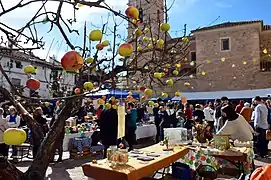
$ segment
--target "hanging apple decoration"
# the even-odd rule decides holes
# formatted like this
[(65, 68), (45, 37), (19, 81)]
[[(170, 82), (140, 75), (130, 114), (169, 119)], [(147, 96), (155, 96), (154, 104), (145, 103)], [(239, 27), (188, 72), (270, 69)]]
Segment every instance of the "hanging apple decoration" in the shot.
[(166, 84), (169, 86), (173, 86), (174, 82), (173, 79), (170, 79), (166, 81)]
[(105, 101), (104, 100), (100, 98), (100, 99), (97, 100), (97, 103), (100, 105), (104, 105)]
[(6, 130), (3, 135), (3, 140), (5, 144), (10, 145), (19, 145), (23, 144), (26, 140), (27, 136), (25, 131), (23, 129), (15, 128), (10, 128)]
[(157, 72), (155, 72), (154, 75), (154, 77), (158, 79), (162, 78), (162, 74)]
[(141, 46), (139, 45), (138, 44), (137, 50), (140, 52), (143, 50)]
[(40, 81), (32, 78), (31, 78), (27, 80), (26, 85), (28, 88), (34, 91), (38, 90), (40, 87)]
[(26, 74), (30, 74), (35, 73), (35, 68), (31, 65), (27, 65), (26, 67), (25, 65), (24, 72)]
[(149, 33), (150, 31), (150, 29), (146, 27), (145, 27), (144, 31), (145, 33)]
[(91, 82), (85, 82), (83, 85), (84, 89), (88, 91), (93, 89), (94, 87), (93, 83)]
[(92, 41), (100, 41), (101, 40), (103, 36), (102, 31), (101, 31), (97, 29), (98, 30), (92, 30), (89, 35), (89, 39)]
[(148, 48), (151, 49), (153, 49), (153, 46), (151, 42), (149, 45), (148, 43)]
[(184, 86), (189, 87), (191, 84), (189, 82), (185, 82), (184, 85)]
[(89, 97), (87, 100), (88, 103), (91, 103), (92, 101), (91, 97), (90, 99)]
[(76, 88), (74, 91), (75, 94), (80, 94), (81, 92), (80, 88)]
[(93, 63), (94, 61), (94, 59), (90, 57), (86, 59), (86, 63), (89, 64)]
[(174, 70), (173, 73), (176, 77), (179, 73), (179, 71), (178, 70)]
[(65, 70), (72, 71), (81, 69), (83, 66), (83, 59), (80, 54), (75, 51), (70, 51), (68, 52), (62, 57), (61, 62), (62, 68)]
[(125, 43), (125, 44), (120, 45), (119, 50), (120, 51), (118, 51), (120, 56), (126, 57), (130, 56), (133, 52), (133, 46), (130, 44)]
[(136, 21), (139, 17), (139, 10), (135, 7), (131, 6), (126, 9), (125, 13), (127, 16), (128, 17), (132, 19), (136, 19)]
[(149, 39), (146, 35), (144, 38), (143, 36), (143, 41), (147, 43), (148, 41), (149, 43)]
[(151, 107), (152, 106), (155, 104), (153, 101), (149, 101), (148, 103)]
[(164, 44), (164, 40), (162, 39), (158, 40), (157, 39), (157, 43), (159, 46), (163, 46)]
[(96, 49), (99, 51), (103, 50), (104, 46), (100, 43), (96, 45)]
[(181, 94), (178, 90), (176, 93), (175, 91), (175, 96), (178, 97), (182, 96), (181, 95)]
[(147, 97), (146, 96), (142, 96), (141, 99), (142, 101), (146, 101), (147, 99)]
[(160, 104), (156, 103), (155, 102), (154, 107), (158, 108), (160, 106), (158, 105)]
[(162, 23), (160, 26), (161, 31), (166, 32), (168, 32), (170, 29), (170, 25), (167, 23)]
[(108, 40), (104, 40), (102, 43), (103, 47), (105, 47), (109, 46), (110, 42)]
[(150, 97), (152, 94), (152, 90), (150, 89), (145, 89), (144, 94), (148, 97)]
[(163, 92), (162, 94), (162, 98), (165, 98), (163, 99), (168, 98), (168, 94)]

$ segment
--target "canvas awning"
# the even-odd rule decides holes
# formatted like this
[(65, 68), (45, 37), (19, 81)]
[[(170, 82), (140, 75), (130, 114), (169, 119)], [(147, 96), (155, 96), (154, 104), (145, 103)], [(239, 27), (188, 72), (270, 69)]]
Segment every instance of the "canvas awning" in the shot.
[[(107, 96), (105, 97), (109, 98), (112, 96), (113, 96), (117, 98), (125, 98), (127, 97), (129, 92), (125, 90), (107, 89), (103, 90), (101, 90), (97, 92), (93, 93), (89, 93), (85, 96), (95, 98), (99, 98), (103, 96)], [(139, 94), (135, 93), (134, 93), (131, 95), (135, 98), (139, 98), (140, 96)]]
[[(230, 99), (249, 99), (255, 97), (255, 96), (266, 97), (270, 94), (271, 94), (271, 88), (266, 88), (268, 89), (263, 89), (247, 90), (229, 91), (220, 91), (202, 92), (185, 92), (181, 93), (181, 96), (185, 96), (187, 99), (188, 100), (211, 100), (220, 98), (224, 96), (228, 97)], [(181, 100), (181, 97), (176, 97), (172, 98), (172, 101), (177, 101)]]

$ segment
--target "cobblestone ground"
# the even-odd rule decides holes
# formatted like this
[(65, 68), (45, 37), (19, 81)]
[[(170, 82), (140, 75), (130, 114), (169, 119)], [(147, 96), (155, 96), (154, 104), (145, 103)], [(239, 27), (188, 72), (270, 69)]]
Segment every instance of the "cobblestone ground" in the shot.
[[(47, 171), (46, 176), (46, 180), (87, 180), (89, 179), (84, 176), (81, 166), (83, 164), (91, 161), (91, 159), (86, 159), (70, 160), (69, 157), (69, 153), (65, 151), (63, 160), (64, 159), (62, 163), (51, 164)], [(23, 162), (18, 163), (17, 166), (20, 170), (25, 171), (26, 171), (31, 161), (27, 159), (24, 159)], [(268, 159), (261, 159), (255, 160), (255, 163), (256, 167), (260, 166), (264, 166), (271, 163), (271, 158), (270, 159), (266, 158)], [(144, 146), (148, 146), (152, 144), (152, 142), (148, 141), (144, 143)], [(269, 149), (271, 149), (271, 142), (269, 145)], [(141, 145), (136, 148), (142, 147), (142, 145)], [(226, 179), (230, 179), (228, 176), (227, 178), (223, 178)], [(271, 153), (270, 152), (270, 157), (271, 157)], [(98, 158), (100, 157), (95, 157)]]

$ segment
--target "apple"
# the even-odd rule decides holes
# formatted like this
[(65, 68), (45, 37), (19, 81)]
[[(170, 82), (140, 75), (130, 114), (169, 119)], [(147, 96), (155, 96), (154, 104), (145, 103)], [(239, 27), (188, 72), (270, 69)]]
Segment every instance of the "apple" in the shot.
[(146, 101), (147, 99), (147, 97), (146, 96), (142, 96), (141, 99), (141, 100)]
[(125, 43), (125, 44), (120, 45), (119, 50), (119, 55), (125, 57), (126, 57), (130, 56), (133, 52), (133, 46), (130, 44)]
[(148, 97), (150, 97), (152, 94), (152, 90), (147, 88), (146, 90), (145, 88), (144, 94)]
[(143, 92), (146, 90), (146, 87), (143, 87), (143, 86), (138, 89)]
[(159, 105), (160, 104), (156, 103), (155, 102), (154, 107), (158, 108), (156, 107), (159, 107)]
[(96, 49), (99, 51), (103, 50), (104, 46), (100, 43), (96, 45)]
[(170, 25), (167, 23), (162, 23), (160, 26), (161, 31), (166, 32), (170, 30)]
[(127, 16), (128, 17), (132, 19), (138, 19), (139, 17), (139, 11), (136, 7), (132, 6), (131, 6), (126, 9), (125, 13)]
[(70, 51), (68, 52), (62, 57), (61, 62), (62, 68), (65, 70), (72, 71), (81, 69), (83, 66), (83, 58), (75, 51)]
[(134, 25), (138, 26), (139, 22), (137, 19), (133, 19), (132, 22)]
[(148, 43), (148, 48), (151, 49), (153, 48), (153, 46), (151, 42), (149, 45)]
[(31, 65), (27, 65), (26, 67), (25, 65), (24, 72), (26, 74), (30, 74), (34, 73), (36, 69)]
[(178, 70), (174, 70), (173, 73), (176, 77), (179, 73), (179, 71)]
[(155, 72), (154, 75), (155, 78), (160, 79), (162, 76), (162, 74), (157, 72)]
[(175, 67), (180, 68), (181, 66), (181, 64), (179, 63), (175, 65), (177, 66)]
[(150, 29), (146, 27), (144, 30), (145, 33), (149, 33), (150, 31)]
[(188, 43), (189, 41), (189, 39), (187, 37), (183, 37), (182, 40), (184, 43)]
[(108, 40), (104, 40), (102, 43), (103, 47), (109, 46), (110, 42)]
[(175, 91), (175, 96), (178, 97), (180, 97), (181, 94), (178, 90), (176, 93)]
[(140, 52), (143, 50), (141, 46), (139, 45), (138, 44), (137, 50)]
[(84, 89), (90, 91), (88, 90), (92, 90), (94, 87), (94, 86), (92, 82), (85, 82), (83, 85)]
[(174, 83), (173, 79), (170, 79), (166, 81), (166, 82), (168, 86), (172, 86)]
[(164, 40), (163, 39), (159, 39), (158, 41), (157, 39), (157, 44), (161, 46), (164, 45)]
[(168, 94), (164, 92), (162, 94), (162, 98), (168, 98)]
[(89, 35), (89, 39), (92, 41), (100, 41), (102, 39), (103, 35), (102, 31), (97, 29), (96, 30), (92, 30)]
[(15, 128), (8, 128), (3, 134), (3, 140), (5, 144), (10, 145), (19, 145), (23, 144), (26, 140), (27, 136), (25, 131), (23, 129)]
[(164, 77), (165, 75), (164, 71), (163, 73), (162, 71), (161, 76)]
[(28, 88), (34, 91), (39, 89), (40, 87), (40, 81), (33, 78), (31, 78), (27, 80), (26, 85)]
[(86, 63), (90, 64), (94, 62), (94, 59), (90, 57), (86, 59)]
[(134, 32), (135, 35), (139, 37), (140, 36), (143, 34), (142, 29), (141, 31), (138, 27)]
[(75, 94), (80, 94), (81, 92), (80, 88), (76, 88), (74, 91)]

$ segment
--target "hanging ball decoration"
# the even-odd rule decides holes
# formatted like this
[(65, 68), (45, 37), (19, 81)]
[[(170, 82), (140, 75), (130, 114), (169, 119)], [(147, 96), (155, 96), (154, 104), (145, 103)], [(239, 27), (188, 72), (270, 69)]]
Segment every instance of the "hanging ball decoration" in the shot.
[(40, 87), (40, 81), (33, 78), (31, 78), (27, 80), (26, 85), (28, 88), (34, 91), (38, 90)]
[(203, 70), (201, 73), (202, 76), (205, 76), (206, 74), (205, 70), (204, 72)]
[(144, 94), (148, 97), (150, 97), (151, 96), (153, 91), (150, 89), (145, 89)]
[(126, 16), (132, 19), (133, 19), (137, 20), (139, 17), (139, 11), (136, 7), (132, 6), (131, 6), (127, 8), (125, 12)]
[(177, 68), (181, 68), (181, 64), (179, 63), (177, 64), (176, 65)]
[(184, 86), (189, 87), (191, 84), (189, 82), (185, 82), (184, 85)]
[(126, 57), (130, 56), (133, 52), (133, 46), (130, 44), (125, 43), (125, 44), (120, 45), (118, 52), (120, 56)]
[(144, 36), (143, 39), (143, 41), (147, 43), (148, 41), (149, 43), (149, 38), (146, 36)]
[(102, 39), (103, 35), (102, 31), (97, 29), (96, 30), (92, 30), (89, 35), (89, 39), (92, 41), (100, 41)]
[(169, 86), (173, 86), (174, 82), (173, 79), (170, 79), (166, 81), (166, 84)]
[(93, 83), (91, 82), (85, 82), (83, 85), (84, 89), (88, 91), (93, 89), (94, 87)]
[(193, 62), (192, 60), (190, 63), (190, 66), (194, 66), (195, 64), (194, 60)]
[(100, 43), (96, 45), (96, 49), (99, 51), (103, 50), (104, 46)]
[(129, 102), (135, 101), (134, 100), (133, 96), (129, 95), (126, 97), (126, 100)]
[(160, 104), (156, 103), (155, 102), (154, 107), (158, 108), (160, 106), (158, 105)]
[(111, 104), (110, 103), (106, 103), (105, 106), (106, 109), (111, 109)]
[(268, 52), (266, 48), (263, 50), (264, 55), (265, 54), (269, 53)]
[(182, 96), (181, 95), (181, 94), (178, 90), (176, 93), (175, 91), (175, 96), (178, 97)]
[(104, 100), (100, 98), (100, 99), (97, 100), (97, 103), (100, 105), (104, 105), (105, 101)]
[(35, 73), (35, 69), (34, 66), (30, 65), (26, 65), (28, 66), (25, 66), (24, 71), (25, 74), (30, 74)]
[(220, 59), (222, 60), (220, 61), (225, 62), (226, 59), (224, 57)]
[(207, 60), (207, 64), (210, 64), (212, 62), (209, 60)]
[(47, 107), (51, 104), (48, 102), (44, 102), (44, 106)]
[(147, 99), (147, 97), (146, 96), (142, 96), (141, 99), (142, 101), (146, 101)]
[(163, 99), (168, 98), (168, 94), (164, 92), (162, 94), (162, 98), (165, 98)]
[(243, 61), (243, 65), (246, 65), (247, 63), (247, 61)]
[(71, 71), (78, 70), (82, 68), (84, 63), (83, 60), (83, 59), (80, 54), (75, 51), (70, 51), (68, 52), (62, 57), (61, 62), (62, 68), (65, 70)]
[(81, 92), (80, 88), (76, 88), (74, 91), (75, 94), (80, 94)]
[(155, 72), (154, 75), (154, 77), (158, 79), (162, 78), (162, 74), (157, 72)]
[(178, 70), (174, 70), (173, 73), (176, 77), (179, 73), (179, 71)]
[(146, 87), (143, 87), (143, 86), (138, 89), (143, 92), (146, 90)]
[(160, 26), (161, 31), (166, 32), (170, 30), (170, 25), (167, 23), (162, 23)]
[(104, 40), (102, 43), (103, 47), (105, 47), (109, 46), (110, 43), (109, 40)]
[(86, 63), (90, 64), (94, 62), (94, 59), (90, 57), (86, 59)]
[(27, 136), (25, 131), (23, 129), (15, 128), (10, 128), (6, 130), (3, 135), (3, 140), (5, 144), (10, 145), (19, 145), (23, 144), (26, 140)]

